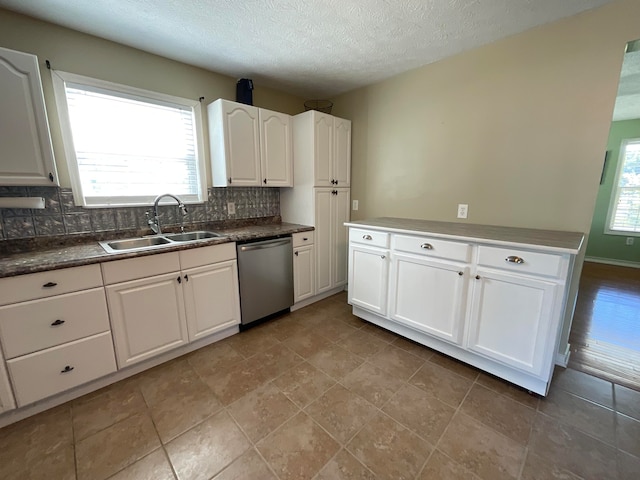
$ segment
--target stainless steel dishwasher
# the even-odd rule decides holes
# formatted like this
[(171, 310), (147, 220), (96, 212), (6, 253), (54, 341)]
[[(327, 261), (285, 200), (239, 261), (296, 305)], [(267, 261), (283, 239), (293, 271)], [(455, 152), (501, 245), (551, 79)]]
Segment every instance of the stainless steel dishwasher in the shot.
[(238, 243), (237, 248), (237, 255), (239, 278), (241, 313), (241, 323), (244, 327), (249, 323), (287, 309), (293, 305), (293, 266), (292, 237), (285, 237), (247, 243)]

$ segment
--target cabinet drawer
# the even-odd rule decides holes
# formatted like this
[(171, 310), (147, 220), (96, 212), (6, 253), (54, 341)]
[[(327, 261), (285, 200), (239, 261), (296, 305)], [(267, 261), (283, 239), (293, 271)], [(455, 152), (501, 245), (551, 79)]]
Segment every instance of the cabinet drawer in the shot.
[(209, 246), (180, 251), (179, 256), (181, 268), (185, 269), (203, 266), (220, 262), (236, 259), (236, 244), (233, 242), (222, 244)]
[(106, 375), (115, 371), (116, 367), (112, 341), (110, 332), (105, 332), (94, 336), (7, 361), (7, 365), (14, 387), (15, 396), (19, 407), (29, 404), (41, 399), (69, 389)]
[(176, 272), (180, 270), (180, 262), (178, 252), (170, 252), (172, 253), (156, 254), (147, 256), (102, 263), (102, 272), (105, 284), (107, 285), (163, 274), (172, 272)]
[(95, 287), (102, 286), (102, 278), (99, 264), (91, 265), (49, 271), (3, 278), (0, 279), (0, 305), (4, 305), (29, 300), (53, 296)]
[(389, 233), (372, 230), (370, 230), (351, 228), (349, 232), (349, 242), (369, 245), (384, 248), (389, 248)]
[(546, 253), (540, 253), (502, 247), (479, 246), (478, 264), (481, 265), (511, 271), (530, 274), (535, 274), (556, 277), (564, 275), (567, 263), (562, 255)]
[(308, 231), (306, 232), (294, 233), (292, 236), (293, 247), (299, 247), (314, 244), (314, 231)]
[(0, 337), (6, 358), (8, 359), (110, 330), (104, 288), (100, 287), (95, 289), (67, 294), (54, 297), (0, 307)]
[(435, 238), (398, 235), (393, 235), (393, 246), (394, 250), (457, 261), (466, 263), (470, 262), (471, 256), (472, 246), (468, 244)]

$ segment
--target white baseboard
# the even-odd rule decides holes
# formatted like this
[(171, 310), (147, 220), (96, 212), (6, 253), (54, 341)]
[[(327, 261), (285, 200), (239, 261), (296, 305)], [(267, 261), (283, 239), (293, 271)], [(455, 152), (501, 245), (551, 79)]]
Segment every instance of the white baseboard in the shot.
[(557, 352), (556, 357), (555, 364), (562, 367), (566, 368), (569, 362), (570, 355), (571, 353), (570, 348), (570, 344), (567, 344), (564, 352)]
[(636, 262), (621, 260), (611, 259), (596, 257), (585, 257), (585, 262), (589, 262), (605, 264), (627, 267), (636, 268), (640, 268), (640, 262)]
[(321, 300), (329, 297), (341, 292), (342, 291), (346, 290), (346, 286), (340, 286), (325, 292), (306, 299), (299, 302), (293, 305), (290, 309), (291, 312), (295, 311), (301, 308), (305, 307)]

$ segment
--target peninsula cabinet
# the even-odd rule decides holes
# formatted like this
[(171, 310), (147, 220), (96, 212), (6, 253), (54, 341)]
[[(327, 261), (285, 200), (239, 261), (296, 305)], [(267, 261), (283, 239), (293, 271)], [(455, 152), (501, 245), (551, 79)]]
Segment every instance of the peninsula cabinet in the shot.
[(0, 123), (0, 185), (33, 185), (46, 186), (59, 185), (55, 164), (37, 57), (33, 55), (3, 48), (0, 48), (0, 112), (11, 112)]
[(275, 187), (292, 186), (292, 123), (289, 115), (222, 99), (218, 99), (208, 106), (209, 133), (213, 186), (219, 187), (234, 186), (260, 186)]
[(354, 314), (539, 394), (546, 395), (554, 368), (562, 326), (568, 303), (567, 296), (575, 257), (581, 246), (583, 234), (571, 232), (554, 232), (398, 219), (375, 219), (349, 223), (349, 300)]

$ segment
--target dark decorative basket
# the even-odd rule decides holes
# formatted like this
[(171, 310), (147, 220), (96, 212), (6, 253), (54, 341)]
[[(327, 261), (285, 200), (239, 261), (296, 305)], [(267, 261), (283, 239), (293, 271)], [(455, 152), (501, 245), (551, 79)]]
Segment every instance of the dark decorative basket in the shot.
[(328, 100), (309, 100), (304, 103), (305, 111), (313, 110), (320, 111), (320, 112), (330, 114), (332, 109), (333, 103)]

